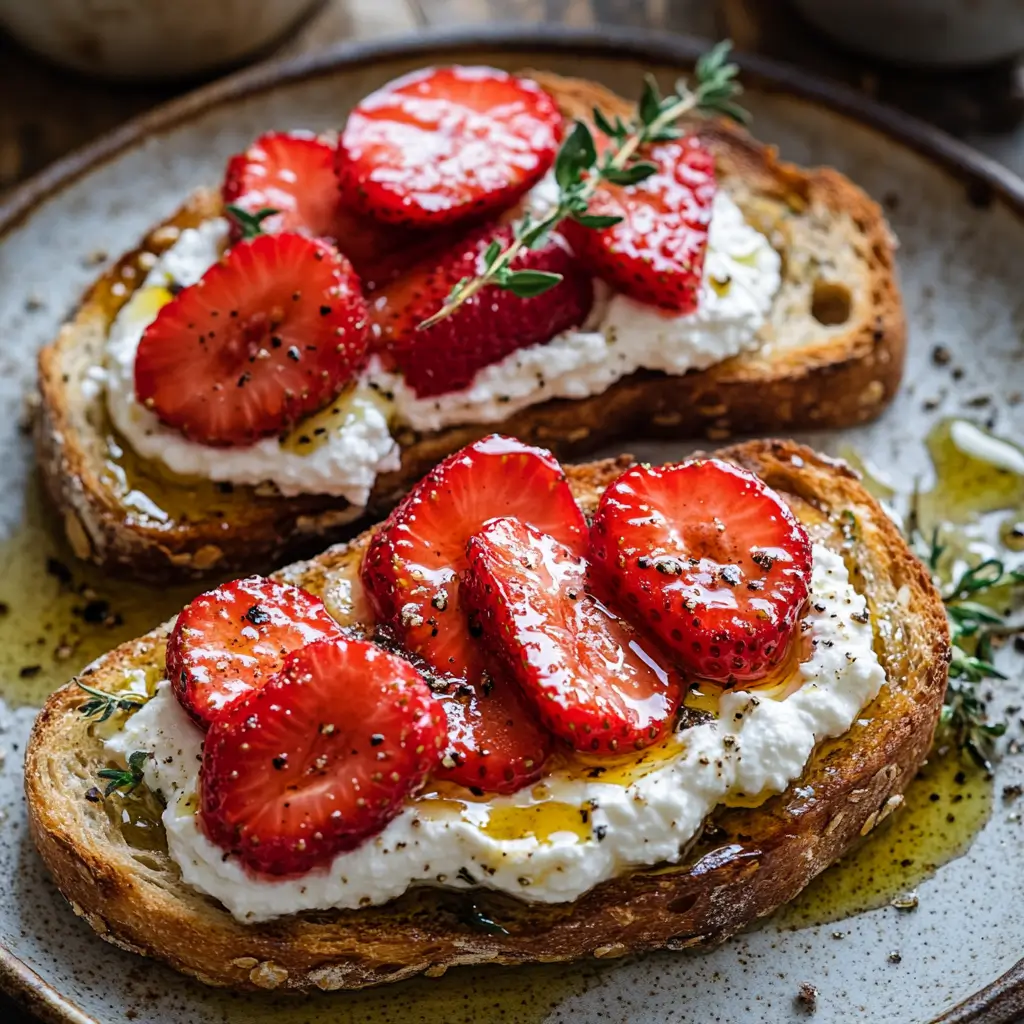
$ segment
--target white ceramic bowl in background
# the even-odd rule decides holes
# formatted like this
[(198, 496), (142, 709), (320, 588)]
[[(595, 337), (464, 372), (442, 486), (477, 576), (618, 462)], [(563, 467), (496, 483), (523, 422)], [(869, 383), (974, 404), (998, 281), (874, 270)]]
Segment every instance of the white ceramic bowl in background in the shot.
[(1024, 52), (1024, 0), (794, 0), (795, 5), (809, 21), (836, 40), (860, 51), (894, 61), (925, 66), (976, 66), (986, 64)]
[(318, 0), (0, 0), (0, 25), (23, 44), (61, 64), (101, 77), (147, 79), (186, 76), (236, 62), (265, 46), (296, 24)]

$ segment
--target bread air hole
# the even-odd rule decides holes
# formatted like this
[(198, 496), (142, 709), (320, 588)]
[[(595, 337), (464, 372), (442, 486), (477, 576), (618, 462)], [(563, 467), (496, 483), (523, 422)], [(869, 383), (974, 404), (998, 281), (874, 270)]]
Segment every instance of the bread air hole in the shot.
[(692, 910), (697, 901), (697, 893), (687, 893), (677, 898), (668, 905), (669, 911), (674, 914), (685, 914)]
[(852, 297), (849, 288), (841, 283), (822, 280), (817, 280), (814, 285), (811, 302), (811, 314), (822, 325), (831, 326), (845, 324), (851, 316)]

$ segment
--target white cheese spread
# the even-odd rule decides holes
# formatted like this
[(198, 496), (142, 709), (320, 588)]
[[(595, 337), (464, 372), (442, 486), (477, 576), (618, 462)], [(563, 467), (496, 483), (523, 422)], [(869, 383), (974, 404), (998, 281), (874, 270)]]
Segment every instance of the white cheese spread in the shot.
[(331, 425), (331, 436), (303, 449), (270, 436), (246, 447), (214, 447), (191, 441), (175, 429), (162, 424), (154, 413), (137, 401), (134, 382), (135, 358), (142, 335), (169, 297), (168, 285), (193, 285), (219, 257), (227, 241), (228, 223), (217, 217), (185, 231), (152, 267), (145, 281), (120, 311), (108, 334), (106, 371), (107, 405), (114, 426), (141, 456), (163, 462), (174, 473), (236, 484), (273, 484), (285, 496), (307, 493), (337, 495), (357, 506), (365, 505), (378, 474), (400, 467), (400, 450), (390, 433), (387, 416), (375, 395), (362, 385), (344, 397), (344, 412)]
[[(91, 396), (105, 379), (108, 409), (115, 427), (141, 456), (160, 461), (175, 473), (237, 484), (273, 484), (286, 496), (304, 493), (338, 495), (355, 505), (364, 505), (379, 473), (399, 468), (401, 453), (390, 428), (398, 425), (426, 432), (457, 424), (499, 422), (520, 409), (554, 398), (582, 398), (601, 393), (621, 378), (642, 369), (678, 374), (702, 369), (755, 347), (780, 283), (780, 258), (766, 238), (746, 223), (739, 208), (723, 190), (715, 195), (699, 308), (684, 317), (641, 304), (598, 283), (596, 304), (588, 323), (544, 343), (525, 348), (480, 371), (467, 389), (425, 399), (418, 398), (399, 375), (384, 372), (375, 359), (350, 395), (346, 415), (332, 422), (329, 436), (305, 451), (270, 437), (245, 447), (212, 447), (188, 440), (137, 401), (134, 386), (134, 361), (143, 332), (171, 295), (167, 287), (193, 285), (219, 257), (227, 241), (228, 224), (220, 217), (184, 231), (152, 267), (144, 283), (118, 313), (108, 336), (105, 374), (89, 373), (84, 386)], [(379, 400), (381, 394), (393, 401), (391, 417)]]
[(510, 795), (460, 799), (428, 793), (411, 800), (379, 835), (302, 877), (278, 880), (256, 877), (204, 836), (194, 812), (202, 734), (179, 706), (167, 684), (106, 743), (110, 754), (122, 760), (134, 749), (154, 752), (146, 767), (146, 784), (167, 801), (163, 817), (169, 851), (188, 884), (218, 900), (240, 920), (258, 921), (305, 910), (358, 907), (384, 903), (414, 885), (484, 886), (543, 902), (573, 901), (597, 884), (633, 867), (679, 860), (708, 815), (721, 802), (781, 792), (799, 777), (817, 742), (845, 733), (886, 681), (873, 649), (865, 599), (854, 590), (840, 555), (815, 544), (811, 595), (800, 641), (807, 653), (791, 680), (767, 693), (727, 692), (721, 697), (717, 718), (678, 733), (630, 769), (617, 765), (595, 779), (593, 771), (558, 769), (533, 786)]

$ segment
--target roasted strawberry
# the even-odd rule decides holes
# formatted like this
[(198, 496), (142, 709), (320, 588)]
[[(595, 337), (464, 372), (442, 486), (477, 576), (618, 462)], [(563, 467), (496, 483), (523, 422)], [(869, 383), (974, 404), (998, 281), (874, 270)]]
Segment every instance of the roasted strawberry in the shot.
[(142, 336), (135, 362), (135, 389), (140, 402), (190, 439), (208, 445), (242, 445), (278, 432), (330, 401), (361, 366), (366, 352), (367, 330), (366, 307), (350, 264), (329, 245), (294, 233), (259, 236), (234, 246), (192, 286), (186, 288), (162, 308)]
[(590, 229), (574, 221), (565, 221), (562, 228), (576, 252), (593, 271), (620, 291), (645, 303), (681, 313), (691, 312), (697, 308), (716, 184), (714, 159), (698, 137), (692, 135), (680, 140), (656, 144), (641, 154), (644, 161), (652, 163), (659, 169), (649, 177), (633, 185), (601, 184), (587, 209), (589, 215), (621, 217), (621, 222), (603, 229)]
[(449, 681), (437, 695), (447, 716), (448, 742), (440, 766), (433, 775), (476, 790), (504, 793), (512, 792), (533, 781), (541, 774), (552, 746), (552, 736), (540, 725), (535, 711), (524, 698), (515, 682), (501, 671), (489, 671), (473, 684), (462, 681)]
[(489, 67), (444, 67), (414, 72), (392, 82), (364, 99), (352, 112), (339, 141), (337, 170), (345, 198), (381, 221), (434, 227), (509, 207), (544, 174), (553, 163), (561, 135), (562, 117), (555, 101), (535, 83)]
[(223, 201), (252, 214), (270, 208), (280, 212), (260, 221), (265, 232), (292, 231), (332, 241), (352, 264), (367, 291), (387, 282), (420, 257), (440, 246), (437, 238), (379, 222), (354, 210), (342, 200), (335, 171), (336, 143), (309, 132), (269, 132), (259, 137), (246, 151), (230, 158), (222, 188)]
[(382, 830), (438, 763), (445, 741), (444, 715), (420, 676), (408, 662), (362, 640), (336, 639), (315, 642), (290, 654), (277, 676), (218, 716), (206, 736), (200, 777), (201, 823), (211, 841), (234, 854), (251, 870), (277, 876), (303, 874)]
[[(514, 515), (557, 538), (578, 553), (586, 547), (586, 522), (573, 497), (559, 464), (549, 452), (495, 434), (464, 448), (437, 466), (413, 489), (374, 536), (360, 570), (378, 621), (392, 631), (402, 647), (427, 665), (434, 690), (474, 700), (472, 713), (462, 713), (448, 703), (452, 714), (461, 715), (469, 738), (456, 753), (465, 763), (477, 761), (473, 754), (494, 748), (494, 737), (505, 729), (510, 698), (490, 699), (483, 645), (472, 634), (462, 600), (459, 578), (466, 566), (466, 542), (486, 521), (497, 516)], [(525, 739), (519, 763), (510, 766), (514, 779), (539, 770), (539, 765), (527, 769), (526, 762), (537, 758)], [(503, 776), (506, 766), (489, 766), (489, 777)], [(463, 777), (476, 778), (471, 770)]]
[(809, 590), (812, 560), (809, 535), (780, 496), (749, 471), (714, 458), (661, 467), (635, 466), (606, 488), (591, 526), (590, 555), (598, 584), (605, 588), (614, 606), (638, 625), (655, 633), (691, 673), (729, 685), (756, 680), (784, 657)]
[(417, 264), (369, 300), (372, 342), (392, 368), (400, 370), (409, 386), (422, 398), (466, 388), (480, 370), (519, 349), (548, 341), (560, 332), (583, 323), (593, 304), (593, 279), (557, 239), (539, 249), (523, 253), (512, 265), (514, 270), (534, 270), (561, 274), (564, 280), (540, 295), (525, 299), (491, 286), (474, 295), (452, 315), (424, 331), (417, 327), (443, 305), (453, 286), (463, 278), (475, 276), (484, 251), (494, 242), (504, 246), (512, 239), (512, 227), (489, 227), (477, 231), (446, 251)]
[(320, 599), (310, 592), (257, 575), (223, 584), (195, 598), (178, 616), (166, 648), (166, 671), (177, 699), (196, 722), (204, 729), (230, 705), (266, 683), (281, 667), (287, 654), (313, 641), (340, 636), (340, 629)]
[(463, 582), (467, 604), (474, 609), (488, 644), (494, 648), (546, 725), (556, 734), (580, 751), (608, 754), (646, 747), (661, 737), (678, 709), (684, 691), (679, 677), (656, 648), (638, 636), (635, 629), (586, 590), (587, 562), (560, 542), (515, 519), (503, 518), (490, 521), (468, 543), (469, 568)]

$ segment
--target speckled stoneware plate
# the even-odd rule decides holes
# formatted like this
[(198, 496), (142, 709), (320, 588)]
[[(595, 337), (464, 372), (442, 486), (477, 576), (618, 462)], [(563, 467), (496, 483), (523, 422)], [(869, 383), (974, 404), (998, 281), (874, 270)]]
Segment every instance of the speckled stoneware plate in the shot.
[[(194, 185), (218, 182), (225, 157), (267, 127), (334, 127), (357, 98), (396, 75), (423, 63), (458, 60), (514, 67), (528, 65), (594, 78), (630, 96), (649, 67), (670, 76), (690, 62), (701, 47), (686, 40), (622, 33), (576, 34), (548, 29), (541, 34), (506, 31), (345, 48), (280, 66), (257, 68), (176, 102), (50, 170), (15, 195), (6, 219), (0, 214), (0, 446), (0, 522), (11, 538), (2, 549), (9, 618), (37, 609), (17, 630), (22, 644), (42, 634), (37, 656), (6, 654), (3, 665), (8, 703), (0, 708), (0, 741), (7, 752), (0, 773), (0, 878), (0, 981), (47, 1021), (166, 1024), (415, 1021), (732, 1022), (797, 1020), (926, 1022), (934, 1019), (1002, 1022), (1016, 1019), (1021, 1008), (1016, 961), (1024, 951), (1024, 826), (1002, 788), (1022, 781), (1022, 757), (1003, 756), (993, 786), (972, 776), (957, 784), (944, 764), (907, 799), (912, 808), (870, 841), (853, 863), (834, 869), (797, 907), (705, 955), (661, 954), (634, 960), (529, 969), (458, 970), (439, 980), (419, 980), (368, 993), (293, 999), (222, 995), (104, 944), (68, 909), (45, 875), (26, 832), (21, 785), (22, 748), (43, 689), (128, 628), (144, 628), (149, 606), (133, 596), (123, 610), (129, 621), (88, 631), (81, 618), (105, 618), (102, 598), (82, 592), (80, 569), (62, 583), (60, 566), (43, 571), (41, 536), (32, 489), (30, 444), (18, 432), (24, 398), (34, 387), (34, 350), (50, 338), (107, 255), (132, 247), (147, 227), (171, 211)], [(963, 415), (1012, 438), (1024, 429), (1024, 381), (1020, 255), (1024, 250), (1024, 183), (947, 139), (845, 92), (753, 59), (745, 64), (757, 133), (797, 162), (835, 164), (882, 202), (901, 241), (900, 268), (913, 337), (905, 387), (880, 422), (842, 435), (808, 439), (838, 453), (856, 449), (904, 488), (930, 471), (923, 438), (942, 416)], [(995, 703), (1021, 704), (1019, 666), (1003, 651), (1011, 681), (1000, 685)], [(684, 454), (682, 445), (631, 447), (657, 460)], [(916, 886), (917, 909), (895, 909), (888, 897)], [(921, 862), (945, 859), (969, 844), (966, 853), (922, 879)], [(796, 998), (805, 983), (817, 989), (816, 1009)], [(876, 908), (831, 922), (836, 913), (880, 903)], [(62, 647), (63, 614), (72, 625)]]

